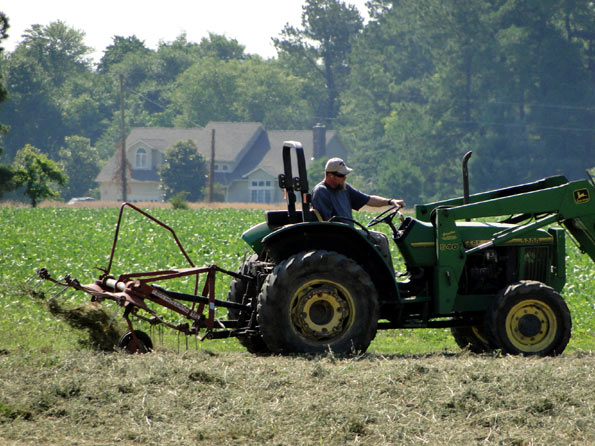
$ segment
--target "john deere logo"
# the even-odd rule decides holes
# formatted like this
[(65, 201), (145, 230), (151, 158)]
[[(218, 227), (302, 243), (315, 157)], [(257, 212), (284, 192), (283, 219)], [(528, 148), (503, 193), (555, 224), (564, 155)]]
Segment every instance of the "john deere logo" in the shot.
[(578, 204), (586, 203), (590, 200), (589, 191), (586, 189), (578, 189), (580, 190), (575, 190), (573, 193), (574, 197), (574, 201)]

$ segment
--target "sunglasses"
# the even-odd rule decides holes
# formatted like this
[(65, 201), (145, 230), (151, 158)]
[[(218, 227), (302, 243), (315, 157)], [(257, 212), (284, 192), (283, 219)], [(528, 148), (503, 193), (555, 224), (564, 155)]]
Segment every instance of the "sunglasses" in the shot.
[(334, 172), (331, 172), (332, 175), (339, 178), (343, 178), (347, 175), (343, 174)]

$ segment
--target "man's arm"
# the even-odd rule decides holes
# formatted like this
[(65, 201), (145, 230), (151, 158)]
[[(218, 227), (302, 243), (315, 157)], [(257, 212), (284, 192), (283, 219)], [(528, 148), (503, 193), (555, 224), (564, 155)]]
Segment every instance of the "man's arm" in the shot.
[(376, 195), (371, 195), (367, 203), (368, 206), (376, 207), (391, 206), (397, 206), (403, 208), (405, 204), (404, 200), (398, 199), (387, 198)]

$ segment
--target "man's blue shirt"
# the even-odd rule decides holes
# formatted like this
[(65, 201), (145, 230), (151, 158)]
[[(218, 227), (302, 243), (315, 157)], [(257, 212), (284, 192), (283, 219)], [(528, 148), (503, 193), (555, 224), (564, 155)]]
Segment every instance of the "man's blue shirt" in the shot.
[(366, 204), (369, 200), (370, 196), (363, 193), (346, 183), (344, 189), (332, 189), (323, 181), (314, 186), (312, 202), (313, 206), (321, 215), (324, 220), (328, 220), (334, 216), (346, 217), (352, 219), (352, 210), (358, 210)]

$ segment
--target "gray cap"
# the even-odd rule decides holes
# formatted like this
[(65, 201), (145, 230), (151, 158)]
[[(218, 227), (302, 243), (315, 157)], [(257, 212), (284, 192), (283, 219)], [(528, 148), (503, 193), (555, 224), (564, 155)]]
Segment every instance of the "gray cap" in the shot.
[(334, 157), (328, 160), (325, 167), (325, 171), (328, 172), (338, 173), (344, 175), (349, 174), (354, 169), (349, 168), (341, 158)]

